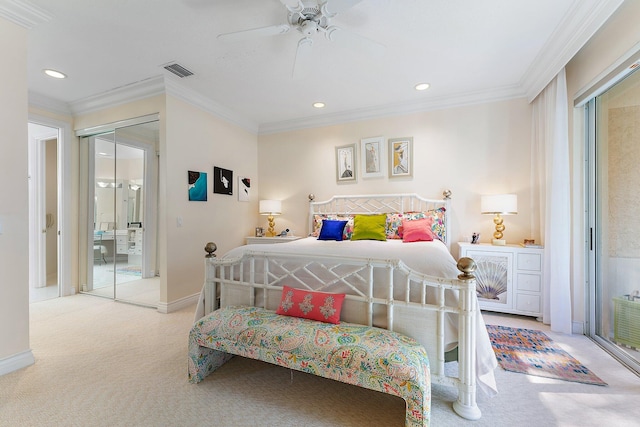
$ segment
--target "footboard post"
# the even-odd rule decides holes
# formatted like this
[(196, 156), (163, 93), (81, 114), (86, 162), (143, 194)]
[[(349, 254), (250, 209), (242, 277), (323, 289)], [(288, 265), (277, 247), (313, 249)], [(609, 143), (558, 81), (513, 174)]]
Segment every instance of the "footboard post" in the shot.
[(217, 256), (213, 253), (217, 250), (217, 245), (212, 242), (208, 242), (204, 248), (207, 253), (205, 257), (205, 275), (204, 298), (204, 304), (205, 314), (210, 313), (217, 309), (217, 284), (215, 280), (216, 276), (215, 266), (211, 261)]
[(457, 401), (453, 405), (454, 411), (464, 418), (477, 421), (482, 415), (476, 401), (476, 357), (477, 321), (478, 311), (476, 294), (476, 281), (473, 273), (476, 268), (475, 262), (470, 258), (463, 257), (458, 262), (457, 267), (462, 273), (458, 277), (464, 287), (460, 290), (459, 301), (460, 306), (459, 323), (459, 329), (461, 336), (459, 343), (459, 377), (460, 383)]

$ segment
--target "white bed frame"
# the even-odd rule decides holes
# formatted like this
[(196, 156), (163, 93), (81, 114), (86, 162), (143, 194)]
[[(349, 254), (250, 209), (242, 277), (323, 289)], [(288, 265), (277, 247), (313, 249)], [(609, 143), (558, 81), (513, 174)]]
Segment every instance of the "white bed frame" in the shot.
[[(476, 327), (478, 314), (475, 279), (472, 274), (476, 266), (471, 259), (463, 258), (457, 263), (461, 273), (456, 280), (429, 276), (411, 269), (400, 260), (326, 256), (310, 256), (293, 253), (272, 253), (260, 251), (246, 251), (240, 257), (216, 259), (215, 255), (216, 245), (211, 243), (206, 246), (204, 300), (205, 314), (228, 305), (255, 305), (275, 310), (279, 303), (283, 284), (313, 290), (331, 292), (336, 288), (348, 288), (342, 311), (342, 321), (378, 326), (382, 311), (386, 329), (393, 330), (415, 338), (426, 348), (430, 360), (431, 382), (458, 388), (458, 399), (453, 405), (455, 412), (467, 419), (476, 420), (482, 416), (476, 401)], [(449, 205), (449, 200), (445, 191), (445, 199), (439, 200), (424, 199), (414, 194), (350, 196), (337, 196), (326, 202), (311, 202), (310, 224), (315, 213), (350, 214), (421, 211)], [(458, 315), (458, 377), (445, 376), (445, 323), (450, 312)], [(445, 291), (457, 291), (458, 297), (455, 304), (445, 302)], [(406, 290), (404, 300), (394, 300), (394, 289)], [(410, 299), (408, 289), (420, 289), (419, 298)], [(386, 279), (380, 284), (380, 275)], [(374, 273), (377, 278), (374, 285)]]

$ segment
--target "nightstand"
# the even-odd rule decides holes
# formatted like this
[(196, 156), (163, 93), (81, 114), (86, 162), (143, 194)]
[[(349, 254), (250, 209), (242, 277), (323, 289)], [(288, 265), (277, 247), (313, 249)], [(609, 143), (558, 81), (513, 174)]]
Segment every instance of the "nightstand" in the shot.
[(261, 244), (282, 243), (289, 242), (297, 240), (303, 238), (300, 236), (277, 236), (273, 237), (246, 237), (246, 244)]
[(543, 268), (544, 248), (529, 248), (516, 245), (495, 246), (490, 244), (472, 244), (464, 242), (459, 244), (460, 249), (459, 256), (472, 258), (476, 262), (477, 268), (474, 274), (477, 282), (477, 292), (480, 309), (486, 310), (537, 317), (542, 316)]

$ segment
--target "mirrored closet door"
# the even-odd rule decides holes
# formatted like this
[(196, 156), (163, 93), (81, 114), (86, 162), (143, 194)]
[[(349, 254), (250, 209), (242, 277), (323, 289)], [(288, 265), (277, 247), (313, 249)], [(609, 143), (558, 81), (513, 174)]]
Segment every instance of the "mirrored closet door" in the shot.
[(86, 293), (141, 305), (156, 307), (160, 298), (159, 279), (156, 275), (155, 254), (155, 210), (150, 205), (150, 191), (154, 192), (156, 179), (152, 172), (158, 133), (158, 122), (154, 121), (122, 127), (82, 138), (83, 156), (87, 165), (81, 169), (87, 174), (86, 197), (86, 248), (87, 258), (86, 279), (81, 290)]

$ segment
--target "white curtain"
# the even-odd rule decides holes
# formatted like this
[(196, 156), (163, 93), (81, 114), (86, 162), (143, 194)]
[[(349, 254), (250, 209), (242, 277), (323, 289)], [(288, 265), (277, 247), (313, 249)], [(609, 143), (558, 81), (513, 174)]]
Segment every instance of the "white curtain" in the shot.
[(532, 140), (532, 171), (534, 194), (539, 195), (538, 200), (532, 200), (532, 206), (539, 205), (540, 229), (543, 235), (544, 253), (543, 304), (543, 322), (550, 325), (552, 331), (571, 334), (572, 328), (570, 266), (571, 261), (570, 246), (571, 218), (570, 166), (568, 122), (569, 115), (565, 72), (563, 68), (554, 79), (533, 101)]

